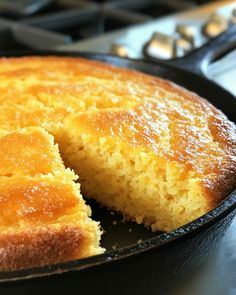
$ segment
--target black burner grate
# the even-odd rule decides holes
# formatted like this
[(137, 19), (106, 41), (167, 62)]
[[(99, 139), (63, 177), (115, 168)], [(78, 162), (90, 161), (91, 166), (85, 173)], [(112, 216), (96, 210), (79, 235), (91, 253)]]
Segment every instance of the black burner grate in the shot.
[(96, 0), (92, 1), (66, 0), (5, 0), (0, 1), (0, 51), (24, 50), (32, 48), (41, 49), (52, 49), (53, 47), (109, 32), (160, 17), (196, 6), (198, 1), (178, 0), (167, 0), (163, 1), (157, 0), (124, 0), (106, 1)]

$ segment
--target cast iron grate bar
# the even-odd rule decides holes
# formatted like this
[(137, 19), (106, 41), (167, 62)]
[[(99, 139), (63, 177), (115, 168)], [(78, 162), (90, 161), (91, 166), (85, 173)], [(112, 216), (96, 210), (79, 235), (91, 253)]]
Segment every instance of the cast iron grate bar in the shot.
[(0, 29), (0, 50), (12, 50), (29, 48), (44, 49), (50, 49), (63, 44), (85, 39), (120, 29), (126, 28), (131, 25), (140, 24), (171, 13), (194, 7), (199, 0), (192, 1), (184, 0), (167, 0), (163, 1), (159, 0), (122, 0), (104, 1), (94, 0), (92, 1), (78, 0), (3, 0), (0, 3), (0, 19), (2, 24), (3, 30)]

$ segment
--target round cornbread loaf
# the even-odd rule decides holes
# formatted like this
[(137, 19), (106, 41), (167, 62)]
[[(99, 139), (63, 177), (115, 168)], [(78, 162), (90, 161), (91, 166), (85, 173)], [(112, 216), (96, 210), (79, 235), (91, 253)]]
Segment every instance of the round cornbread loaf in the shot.
[[(201, 97), (166, 80), (123, 68), (118, 68), (99, 62), (78, 58), (48, 56), (42, 57), (4, 58), (0, 59), (0, 129), (10, 132), (31, 126), (39, 126), (54, 136), (55, 141), (58, 145), (63, 161), (78, 174), (82, 193), (89, 198), (93, 198), (102, 205), (120, 212), (127, 218), (146, 225), (155, 230), (168, 231), (194, 220), (215, 207), (236, 186), (236, 127), (223, 113)], [(6, 161), (4, 165), (8, 174), (12, 174), (15, 168)], [(32, 169), (46, 169), (43, 165)]]

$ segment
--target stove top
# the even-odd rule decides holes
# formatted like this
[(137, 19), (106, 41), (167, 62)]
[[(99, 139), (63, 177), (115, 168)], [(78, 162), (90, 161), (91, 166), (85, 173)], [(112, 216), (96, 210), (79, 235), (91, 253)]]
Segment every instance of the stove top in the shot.
[(30, 49), (51, 49), (59, 45), (66, 44), (72, 44), (75, 42), (102, 35), (109, 32), (114, 32), (119, 29), (123, 29), (136, 24), (142, 24), (157, 18), (196, 7), (202, 2), (207, 1), (168, 0), (164, 1), (152, 0), (132, 0), (98, 1), (62, 0), (2, 0), (0, 3), (0, 51), (10, 51)]

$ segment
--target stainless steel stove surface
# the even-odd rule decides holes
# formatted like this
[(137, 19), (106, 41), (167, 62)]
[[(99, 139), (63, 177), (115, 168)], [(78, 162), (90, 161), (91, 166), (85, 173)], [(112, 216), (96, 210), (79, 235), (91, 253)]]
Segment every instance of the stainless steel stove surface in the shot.
[[(50, 49), (109, 53), (136, 58), (144, 58), (149, 55), (158, 59), (179, 58), (193, 49), (200, 46), (211, 38), (224, 31), (227, 27), (236, 22), (236, 1), (203, 1), (169, 0), (162, 1), (154, 0), (87, 1), (65, 0), (54, 1), (50, 0), (28, 0), (18, 1), (0, 1), (0, 49), (2, 53), (18, 50), (33, 49)], [(186, 279), (178, 285), (171, 295), (236, 295), (236, 221), (235, 219), (221, 245), (208, 261)], [(214, 80), (236, 95), (236, 50), (209, 66), (207, 74), (209, 78)]]
[[(60, 44), (66, 44), (96, 36), (135, 24), (142, 23), (151, 20), (155, 17), (169, 14), (178, 11), (193, 7), (197, 1), (192, 2), (181, 0), (162, 1), (148, 0), (144, 1), (140, 0), (101, 1), (100, 1), (58, 0), (0, 0), (0, 39), (1, 37), (0, 51), (8, 50), (22, 50), (30, 48), (48, 49)], [(50, 38), (51, 42), (47, 42)]]

